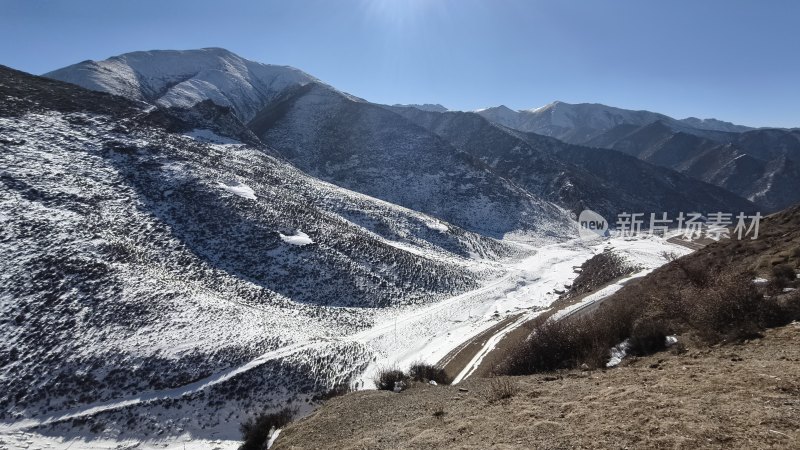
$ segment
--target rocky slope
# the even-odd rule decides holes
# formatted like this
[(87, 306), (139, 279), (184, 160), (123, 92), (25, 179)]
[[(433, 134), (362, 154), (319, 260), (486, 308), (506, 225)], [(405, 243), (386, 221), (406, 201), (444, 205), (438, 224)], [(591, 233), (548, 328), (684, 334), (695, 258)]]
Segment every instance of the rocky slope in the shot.
[(762, 129), (738, 133), (726, 133), (711, 137), (703, 137), (688, 131), (676, 129), (661, 120), (644, 126), (621, 125), (589, 141), (588, 145), (618, 150), (650, 163), (675, 170), (697, 179), (716, 185), (752, 201), (767, 211), (772, 212), (789, 206), (800, 200), (800, 195), (794, 187), (800, 182), (800, 132), (796, 130)]
[(3, 319), (0, 323), (0, 429), (42, 426), (92, 428), (107, 435), (153, 436), (165, 430), (157, 415), (175, 416), (168, 410), (192, 407), (192, 416), (177, 415), (165, 432), (236, 437), (239, 414), (279, 401), (316, 394), (357, 373), (372, 356), (363, 343), (346, 337), (373, 324), (374, 314), (388, 306), (428, 304), (477, 286), (494, 269), (474, 262), (473, 257), (496, 259), (520, 254), (517, 248), (467, 231), (438, 219), (322, 182), (258, 148), (195, 126), (218, 109), (153, 109), (125, 99), (0, 67), (0, 223), (0, 307)]
[(552, 138), (531, 133), (523, 133), (495, 124), (475, 113), (453, 112), (440, 113), (422, 111), (410, 108), (393, 108), (398, 113), (442, 137), (455, 147), (479, 159), (499, 174), (513, 181), (530, 192), (568, 208), (577, 213), (587, 208), (597, 211), (609, 218), (626, 211), (676, 213), (689, 210), (708, 212), (718, 210), (745, 211), (754, 209), (754, 205), (722, 189), (698, 181), (675, 172), (651, 165), (616, 151), (571, 145)]
[(249, 120), (270, 101), (288, 88), (319, 81), (295, 68), (263, 64), (247, 60), (222, 48), (205, 48), (205, 49), (181, 51), (173, 50), (161, 50), (134, 52), (112, 57), (102, 61), (85, 61), (47, 73), (47, 77), (79, 85), (88, 89), (116, 94), (135, 100), (167, 107), (188, 107), (205, 100), (211, 100), (218, 105), (230, 107), (243, 122)]
[[(309, 77), (279, 85), (254, 101), (239, 89), (228, 88), (245, 79), (248, 86), (256, 86), (258, 79), (244, 77), (229, 66), (256, 64), (216, 49), (181, 52), (137, 52), (98, 62), (85, 62), (47, 75), (153, 103), (185, 106), (204, 98), (214, 101), (218, 92), (225, 93), (221, 105), (234, 105), (234, 113), (262, 142), (305, 172), (334, 184), (435, 216), (466, 229), (494, 237), (512, 236), (532, 240), (558, 235), (566, 225), (567, 210), (575, 214), (588, 207), (614, 218), (619, 212), (748, 211), (756, 207), (724, 191), (608, 151), (597, 152), (526, 132), (533, 128), (504, 122), (507, 126), (499, 126), (484, 118), (491, 112), (471, 113), (449, 112), (437, 105), (378, 106), (338, 91)], [(589, 126), (592, 136), (621, 122), (644, 123), (664, 117), (653, 113), (610, 109), (597, 112), (598, 105), (569, 105), (560, 103), (548, 106), (549, 117), (576, 135)], [(219, 82), (202, 93), (192, 92), (177, 102), (181, 89), (157, 98), (129, 93), (116, 82), (131, 68), (143, 80), (186, 78), (186, 68), (204, 64), (228, 82)], [(563, 135), (536, 127), (536, 131), (566, 139)], [(96, 65), (104, 66), (104, 72), (89, 70)], [(217, 68), (224, 61), (225, 71)]]

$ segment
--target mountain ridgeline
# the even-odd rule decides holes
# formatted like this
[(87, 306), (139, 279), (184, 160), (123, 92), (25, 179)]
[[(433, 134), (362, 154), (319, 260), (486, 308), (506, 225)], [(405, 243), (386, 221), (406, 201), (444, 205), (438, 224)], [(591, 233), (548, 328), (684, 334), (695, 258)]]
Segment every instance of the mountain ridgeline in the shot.
[[(307, 173), (331, 183), (437, 217), (474, 232), (493, 237), (513, 236), (555, 236), (568, 217), (588, 207), (611, 217), (621, 212), (752, 211), (759, 207), (736, 193), (702, 179), (613, 151), (579, 145), (621, 124), (644, 124), (669, 118), (655, 113), (618, 110), (598, 116), (589, 108), (580, 108), (574, 121), (569, 105), (557, 102), (531, 116), (499, 108), (472, 113), (450, 112), (440, 105), (377, 105), (340, 91), (292, 68), (253, 63), (219, 48), (187, 51), (136, 52), (97, 62), (84, 62), (50, 73), (46, 76), (161, 106), (186, 108), (205, 99), (231, 108), (235, 116), (271, 151)], [(679, 123), (681, 127), (705, 126), (699, 133), (720, 134), (730, 126), (718, 121), (687, 120)]]
[(773, 212), (797, 203), (800, 199), (800, 192), (793, 187), (800, 185), (800, 129), (756, 129), (714, 119), (690, 118), (679, 120), (660, 114), (647, 111), (633, 111), (596, 104), (571, 104), (555, 102), (544, 107), (533, 110), (514, 111), (503, 106), (481, 110), (477, 113), (493, 122), (515, 130), (554, 137), (563, 141), (589, 147), (617, 150), (654, 165), (671, 169), (695, 179), (718, 186), (755, 203), (764, 211)]

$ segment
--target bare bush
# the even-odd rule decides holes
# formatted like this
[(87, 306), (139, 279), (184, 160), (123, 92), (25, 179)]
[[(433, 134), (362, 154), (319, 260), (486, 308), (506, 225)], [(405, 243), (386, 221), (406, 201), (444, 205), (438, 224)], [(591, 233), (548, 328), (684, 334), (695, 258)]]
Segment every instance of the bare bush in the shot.
[(666, 347), (666, 338), (669, 333), (668, 327), (662, 320), (650, 318), (644, 318), (637, 321), (633, 326), (631, 335), (628, 339), (628, 352), (637, 356), (643, 356), (664, 350)]
[(763, 326), (761, 318), (762, 308), (764, 304), (762, 295), (751, 281), (752, 274), (741, 275), (725, 272), (707, 276), (706, 286), (689, 288), (683, 293), (682, 300), (687, 314), (686, 321), (698, 332), (700, 336), (711, 342), (716, 342), (727, 339), (741, 339), (755, 336)]
[(677, 260), (680, 256), (677, 252), (673, 251), (667, 251), (665, 250), (660, 252), (660, 256), (668, 262), (671, 262)]
[(505, 377), (499, 377), (491, 379), (488, 390), (485, 395), (486, 399), (490, 402), (495, 402), (509, 399), (515, 396), (518, 391), (516, 384), (509, 378)]
[(426, 382), (433, 381), (439, 384), (450, 384), (452, 380), (450, 378), (443, 369), (436, 367), (432, 365), (420, 362), (418, 362), (411, 365), (409, 369), (409, 376), (412, 380), (420, 382)]
[(409, 378), (404, 372), (396, 368), (384, 368), (379, 370), (374, 379), (374, 382), (378, 390), (386, 390), (393, 391), (404, 390), (407, 386)]
[(779, 288), (784, 288), (794, 283), (797, 278), (797, 276), (793, 267), (787, 264), (779, 264), (772, 267), (772, 282)]
[(349, 382), (343, 382), (335, 385), (327, 391), (314, 397), (313, 400), (318, 401), (325, 401), (335, 397), (338, 397), (344, 395), (353, 391), (353, 390)]
[(242, 433), (244, 442), (239, 448), (239, 450), (259, 450), (264, 449), (272, 431), (281, 428), (290, 423), (296, 412), (288, 408), (285, 408), (277, 412), (269, 413), (263, 413), (242, 423), (240, 430)]

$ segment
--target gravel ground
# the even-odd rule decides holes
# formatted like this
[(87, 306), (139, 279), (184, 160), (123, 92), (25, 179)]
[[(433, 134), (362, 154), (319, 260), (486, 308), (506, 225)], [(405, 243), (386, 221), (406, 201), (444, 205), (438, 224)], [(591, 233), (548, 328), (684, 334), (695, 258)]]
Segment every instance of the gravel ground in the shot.
[[(483, 448), (512, 449), (535, 448), (800, 448), (800, 324), (796, 322), (783, 328), (768, 330), (762, 339), (710, 348), (694, 347), (687, 338), (684, 352), (669, 351), (647, 357), (626, 360), (620, 368), (602, 371), (578, 371), (523, 377), (469, 380), (457, 386), (431, 386), (419, 384), (402, 393), (370, 391), (357, 392), (333, 399), (310, 416), (291, 424), (282, 432), (273, 449), (388, 449)], [(496, 399), (506, 383), (516, 391), (510, 399)]]

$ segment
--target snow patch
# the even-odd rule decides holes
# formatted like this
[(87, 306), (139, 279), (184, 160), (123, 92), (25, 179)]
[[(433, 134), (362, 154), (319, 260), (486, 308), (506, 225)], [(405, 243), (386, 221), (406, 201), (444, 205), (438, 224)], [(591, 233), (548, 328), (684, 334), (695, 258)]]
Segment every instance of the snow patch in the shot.
[(426, 222), (425, 224), (429, 229), (437, 231), (444, 233), (449, 231), (449, 229), (444, 223), (437, 221), (434, 221), (430, 222)]
[(280, 233), (280, 238), (285, 242), (292, 245), (299, 246), (304, 246), (315, 242), (306, 234), (299, 230), (297, 230), (296, 234), (288, 236)]
[(257, 200), (253, 189), (247, 185), (243, 183), (232, 181), (234, 182), (218, 182), (219, 187), (226, 191), (244, 198), (252, 200)]
[(266, 445), (266, 447), (268, 450), (273, 446), (279, 435), (281, 431), (281, 429), (275, 429), (270, 435), (269, 439)]
[(618, 344), (611, 349), (611, 357), (605, 367), (614, 367), (620, 364), (627, 355), (627, 353), (630, 347), (629, 340), (627, 339), (622, 342)]

